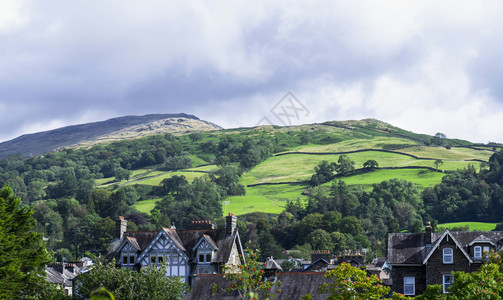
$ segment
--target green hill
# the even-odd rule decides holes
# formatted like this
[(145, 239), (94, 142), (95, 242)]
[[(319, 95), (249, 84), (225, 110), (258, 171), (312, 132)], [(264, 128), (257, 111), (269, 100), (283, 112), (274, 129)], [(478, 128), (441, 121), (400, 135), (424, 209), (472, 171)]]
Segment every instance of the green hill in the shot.
[[(346, 177), (336, 178), (344, 181), (353, 188), (369, 189), (374, 184), (394, 178), (402, 179), (413, 182), (420, 189), (433, 186), (441, 182), (442, 178), (448, 172), (473, 166), (478, 170), (483, 162), (487, 162), (493, 152), (490, 148), (478, 149), (469, 142), (455, 139), (445, 139), (442, 146), (431, 145), (432, 136), (413, 133), (374, 119), (368, 119), (359, 121), (331, 122), (316, 124), (284, 127), (268, 126), (224, 130), (204, 135), (197, 143), (202, 144), (217, 141), (223, 137), (248, 136), (267, 136), (275, 139), (277, 143), (277, 151), (264, 161), (243, 173), (240, 181), (246, 188), (246, 195), (229, 197), (226, 209), (237, 214), (253, 212), (280, 213), (289, 200), (306, 200), (305, 190), (309, 188), (308, 181), (314, 173), (314, 167), (323, 160), (331, 162), (336, 161), (341, 154), (345, 154), (354, 162), (357, 169), (363, 167), (363, 163), (371, 159), (377, 161), (381, 169), (370, 172), (356, 172)], [(205, 173), (187, 174), (185, 169), (177, 172), (159, 174), (142, 180), (137, 180), (135, 184), (155, 185), (165, 178), (176, 175), (184, 175), (190, 180)], [(435, 159), (441, 159), (443, 163), (435, 173)], [(330, 181), (322, 186), (331, 186)]]

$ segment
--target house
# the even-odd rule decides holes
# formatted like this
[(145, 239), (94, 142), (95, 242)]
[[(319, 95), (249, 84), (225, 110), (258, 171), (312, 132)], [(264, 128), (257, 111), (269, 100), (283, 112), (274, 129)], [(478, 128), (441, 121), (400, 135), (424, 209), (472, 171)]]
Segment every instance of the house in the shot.
[(451, 272), (455, 271), (472, 272), (478, 270), (489, 252), (500, 250), (503, 244), (503, 231), (483, 232), (479, 231), (465, 232), (452, 232), (447, 229), (442, 233), (433, 233), (431, 226), (428, 222), (424, 233), (389, 233), (388, 238), (388, 263), (391, 268), (392, 290), (405, 295), (417, 295), (422, 293), (428, 285), (439, 284), (443, 286), (443, 291), (446, 292), (452, 281)]
[[(276, 300), (285, 300), (298, 299), (307, 294), (311, 294), (313, 300), (320, 300), (327, 299), (328, 293), (319, 294), (319, 287), (325, 283), (329, 284), (332, 280), (325, 278), (325, 272), (287, 272), (285, 273), (276, 273), (276, 278), (283, 284), (278, 288), (272, 288), (271, 293)], [(231, 282), (225, 279), (223, 274), (201, 274), (194, 278), (192, 289), (183, 299), (186, 300), (199, 300), (204, 299), (217, 300), (237, 300), (242, 299), (236, 290), (229, 294), (223, 290), (230, 286)], [(214, 296), (210, 291), (214, 283), (220, 287)], [(282, 291), (279, 294), (278, 289)]]
[(112, 249), (107, 257), (115, 260), (117, 265), (123, 268), (135, 270), (152, 265), (159, 265), (163, 263), (168, 263), (166, 276), (180, 276), (187, 284), (191, 284), (191, 279), (198, 274), (211, 274), (224, 272), (224, 267), (231, 268), (245, 262), (239, 257), (244, 253), (237, 228), (237, 219), (232, 213), (226, 217), (226, 227), (222, 229), (215, 229), (211, 221), (193, 221), (187, 229), (166, 228), (156, 231), (138, 231), (126, 232), (127, 221), (121, 216), (116, 222), (116, 239), (112, 244)]

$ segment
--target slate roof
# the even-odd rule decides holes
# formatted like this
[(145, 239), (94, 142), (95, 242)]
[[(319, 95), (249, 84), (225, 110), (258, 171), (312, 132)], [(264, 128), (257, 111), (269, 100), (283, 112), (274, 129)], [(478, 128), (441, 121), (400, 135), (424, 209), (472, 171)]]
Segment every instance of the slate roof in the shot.
[[(143, 252), (152, 242), (160, 232), (164, 232), (187, 257), (194, 258), (196, 249), (193, 249), (197, 242), (202, 238), (206, 239), (216, 250), (217, 248), (216, 257), (212, 260), (215, 262), (228, 262), (235, 241), (238, 240), (238, 245), (242, 245), (239, 239), (239, 234), (236, 227), (231, 236), (226, 236), (225, 229), (196, 229), (184, 230), (178, 229), (164, 228), (160, 231), (143, 231), (125, 232), (122, 240), (114, 243), (113, 248), (107, 257), (111, 258), (116, 256), (120, 247), (125, 239), (129, 240), (134, 247), (140, 252)], [(237, 250), (242, 254), (242, 249)]]
[[(390, 233), (388, 236), (388, 264), (422, 264), (437, 243), (440, 237), (444, 236), (444, 233), (431, 233), (431, 247), (426, 247), (426, 233)], [(503, 243), (503, 231), (497, 231), (486, 232), (478, 231), (455, 231), (453, 232), (446, 230), (457, 242), (468, 253), (468, 245), (474, 241), (479, 242), (489, 241), (500, 247)], [(482, 235), (485, 240), (480, 240)]]
[[(286, 273), (277, 273), (278, 280), (282, 282), (281, 289), (281, 293), (278, 294), (273, 288), (271, 294), (278, 296), (274, 299), (282, 300), (301, 299), (301, 297), (307, 294), (311, 294), (314, 297), (311, 299), (327, 299), (328, 294), (318, 294), (318, 288), (324, 283), (329, 283), (330, 281), (324, 277), (324, 272), (288, 272)], [(184, 300), (216, 299), (223, 300), (228, 300), (241, 299), (236, 291), (230, 295), (222, 291), (224, 287), (228, 287), (231, 283), (223, 278), (224, 274), (199, 274), (194, 279), (191, 292), (184, 296)], [(213, 282), (215, 283), (221, 288), (216, 295), (211, 295), (209, 290)]]
[[(62, 266), (60, 266), (59, 271), (57, 267), (53, 266), (46, 266), (45, 269), (46, 277), (46, 281), (56, 284), (66, 286), (72, 286), (73, 284), (73, 280), (77, 276), (78, 272), (77, 273), (73, 273), (68, 270)], [(76, 266), (73, 267), (76, 268)]]

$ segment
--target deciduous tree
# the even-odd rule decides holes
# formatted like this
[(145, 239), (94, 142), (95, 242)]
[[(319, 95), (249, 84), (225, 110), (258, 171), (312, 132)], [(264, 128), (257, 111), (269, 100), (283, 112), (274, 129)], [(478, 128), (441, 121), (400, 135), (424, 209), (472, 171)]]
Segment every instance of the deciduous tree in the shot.
[(376, 275), (367, 276), (366, 272), (363, 270), (346, 263), (343, 263), (336, 268), (325, 273), (325, 278), (331, 279), (331, 283), (324, 283), (319, 289), (319, 294), (327, 293), (328, 295), (327, 299), (368, 299), (381, 299), (390, 292), (388, 287), (383, 286), (381, 282)]

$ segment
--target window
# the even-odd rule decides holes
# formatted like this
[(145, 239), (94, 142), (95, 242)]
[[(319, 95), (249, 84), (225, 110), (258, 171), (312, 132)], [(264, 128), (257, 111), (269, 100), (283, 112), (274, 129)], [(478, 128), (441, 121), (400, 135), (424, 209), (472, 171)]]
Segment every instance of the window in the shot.
[(122, 258), (122, 264), (124, 265), (128, 264), (128, 258), (127, 254), (124, 254)]
[(453, 252), (452, 248), (444, 248), (443, 251), (443, 263), (446, 264), (452, 264), (453, 262)]
[(160, 264), (164, 262), (164, 258), (161, 254), (158, 258), (158, 261)]
[(153, 255), (149, 258), (151, 258), (151, 263), (154, 264), (156, 263), (157, 259), (158, 258), (154, 255)]
[(415, 277), (404, 277), (404, 295), (415, 295)]
[(178, 264), (179, 260), (179, 255), (178, 253), (174, 253), (173, 256), (173, 264)]
[(134, 265), (135, 263), (135, 258), (134, 254), (130, 254), (129, 259), (129, 264)]
[(475, 246), (474, 249), (474, 258), (477, 259), (481, 259), (482, 257), (482, 247), (480, 246)]
[(442, 279), (443, 285), (443, 293), (449, 293), (448, 288), (450, 288), (452, 284), (452, 280), (453, 278), (451, 274), (445, 274), (441, 277), (443, 277), (443, 281)]
[(201, 263), (211, 263), (213, 250), (208, 249), (199, 249), (198, 252), (198, 262)]

